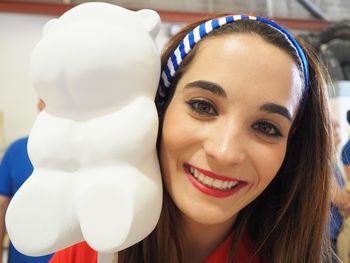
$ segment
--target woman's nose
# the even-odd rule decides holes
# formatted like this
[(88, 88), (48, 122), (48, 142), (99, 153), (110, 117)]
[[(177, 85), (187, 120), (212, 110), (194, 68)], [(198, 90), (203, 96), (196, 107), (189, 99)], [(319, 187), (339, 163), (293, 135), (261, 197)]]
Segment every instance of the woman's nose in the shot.
[(208, 157), (212, 158), (214, 160), (219, 164), (224, 165), (228, 165), (239, 164), (243, 162), (246, 158), (245, 147), (245, 143), (241, 129), (237, 127), (223, 127), (223, 129), (214, 131), (213, 129), (203, 143), (204, 150)]

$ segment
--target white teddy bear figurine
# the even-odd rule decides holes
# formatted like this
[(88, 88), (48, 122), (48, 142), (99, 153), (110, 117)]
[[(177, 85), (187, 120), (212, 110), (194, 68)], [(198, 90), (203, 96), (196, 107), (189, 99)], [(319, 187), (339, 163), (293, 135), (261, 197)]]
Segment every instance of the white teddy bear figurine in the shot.
[(84, 240), (93, 248), (102, 253), (110, 253), (121, 250), (145, 238), (155, 227), (160, 215), (162, 200), (162, 185), (156, 149), (156, 140), (158, 129), (158, 120), (154, 101), (160, 73), (160, 55), (154, 40), (160, 29), (160, 17), (155, 11), (149, 10), (131, 11), (114, 5), (103, 3), (86, 3), (73, 8), (58, 19), (50, 21), (44, 28), (43, 37), (34, 50), (31, 63), (31, 72), (34, 87), (39, 95), (46, 103), (46, 109), (39, 114), (30, 133), (28, 147), (29, 155), (34, 167), (33, 173), (13, 198), (7, 210), (6, 223), (10, 238), (16, 248), (24, 254), (35, 256), (51, 253)]

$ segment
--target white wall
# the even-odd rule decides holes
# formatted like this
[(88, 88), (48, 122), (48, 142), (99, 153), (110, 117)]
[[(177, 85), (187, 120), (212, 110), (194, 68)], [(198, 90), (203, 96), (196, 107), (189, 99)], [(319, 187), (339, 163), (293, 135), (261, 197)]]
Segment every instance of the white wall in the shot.
[[(3, 112), (4, 118), (4, 135), (5, 145), (11, 142), (15, 139), (24, 136), (28, 134), (37, 114), (36, 104), (37, 102), (37, 96), (31, 85), (29, 74), (29, 63), (31, 51), (40, 38), (42, 29), (46, 22), (54, 17), (51, 16), (34, 15), (10, 13), (0, 13), (0, 112)], [(157, 42), (160, 48), (166, 43), (170, 24), (164, 24), (157, 38)], [(2, 147), (0, 146), (0, 152)]]
[(30, 83), (28, 67), (31, 51), (41, 36), (41, 32), (44, 24), (53, 17), (47, 16), (28, 15), (9, 13), (0, 13), (0, 111), (2, 111), (4, 116), (4, 139), (6, 144), (19, 137), (27, 135), (36, 116), (37, 112), (36, 107), (37, 97)]

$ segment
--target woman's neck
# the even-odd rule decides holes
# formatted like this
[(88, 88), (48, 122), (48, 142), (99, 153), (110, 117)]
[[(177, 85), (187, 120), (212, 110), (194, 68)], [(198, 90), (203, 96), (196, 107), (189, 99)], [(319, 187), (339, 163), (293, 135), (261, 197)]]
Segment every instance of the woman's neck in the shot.
[(184, 248), (185, 258), (188, 259), (188, 262), (197, 263), (203, 262), (225, 239), (231, 231), (235, 218), (231, 218), (231, 219), (225, 222), (219, 224), (213, 225), (204, 225), (194, 221), (187, 217), (183, 216), (183, 228), (185, 235), (186, 244)]

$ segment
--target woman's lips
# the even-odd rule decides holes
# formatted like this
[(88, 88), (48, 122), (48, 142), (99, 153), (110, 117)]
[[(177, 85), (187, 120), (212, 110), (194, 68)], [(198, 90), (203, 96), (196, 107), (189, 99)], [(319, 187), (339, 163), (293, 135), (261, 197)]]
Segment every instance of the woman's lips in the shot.
[(232, 195), (236, 193), (240, 189), (248, 183), (245, 182), (219, 175), (209, 171), (195, 167), (185, 162), (184, 167), (185, 173), (187, 177), (195, 188), (196, 188), (205, 194), (216, 197), (221, 198), (227, 197)]

